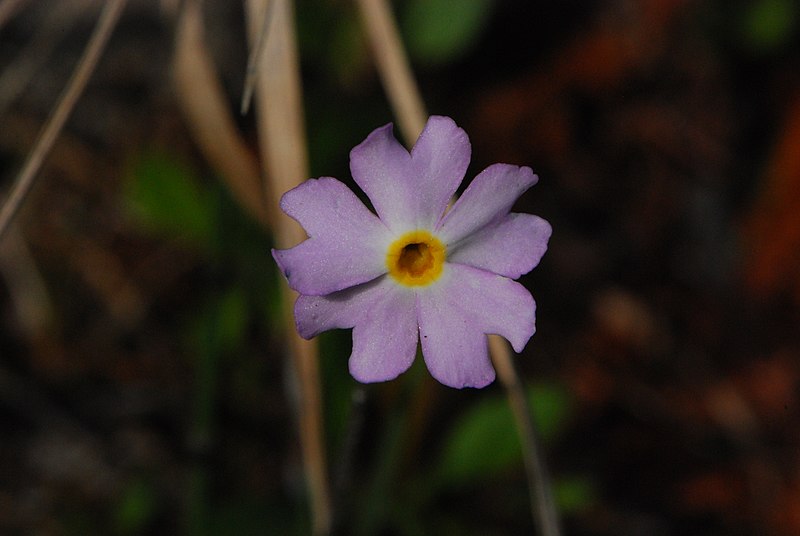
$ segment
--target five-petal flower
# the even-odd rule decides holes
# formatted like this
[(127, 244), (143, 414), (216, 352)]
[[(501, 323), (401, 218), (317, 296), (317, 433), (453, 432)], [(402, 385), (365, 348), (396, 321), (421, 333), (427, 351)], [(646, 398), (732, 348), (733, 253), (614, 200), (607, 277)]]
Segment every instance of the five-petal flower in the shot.
[(538, 180), (530, 168), (496, 163), (477, 175), (448, 212), (447, 205), (465, 176), (471, 151), (467, 134), (448, 117), (432, 116), (410, 153), (394, 138), (391, 123), (376, 130), (350, 152), (350, 165), (353, 178), (370, 199), (377, 215), (366, 208), (351, 190), (334, 178), (311, 179), (283, 195), (280, 208), (303, 226), (310, 238), (289, 250), (273, 250), (273, 256), (293, 289), (300, 293), (294, 308), (298, 332), (306, 339), (333, 328), (353, 328), (353, 347), (348, 366), (353, 377), (362, 382), (390, 381), (411, 366), (419, 343), (430, 373), (443, 384), (454, 387), (482, 387), (494, 381), (495, 373), (488, 355), (486, 334), (497, 334), (506, 338), (519, 353), (535, 331), (535, 303), (528, 290), (513, 280), (535, 268), (544, 253), (552, 230), (548, 222), (536, 216), (509, 212), (515, 200)]

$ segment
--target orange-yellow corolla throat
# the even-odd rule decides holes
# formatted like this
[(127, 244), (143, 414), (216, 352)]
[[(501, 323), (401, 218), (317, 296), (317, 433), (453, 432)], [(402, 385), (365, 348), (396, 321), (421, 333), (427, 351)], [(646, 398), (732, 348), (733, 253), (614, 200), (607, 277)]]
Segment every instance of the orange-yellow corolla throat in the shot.
[(406, 233), (393, 242), (389, 247), (387, 254), (386, 262), (389, 274), (399, 283), (408, 286), (424, 286), (436, 281), (441, 275), (446, 256), (446, 248), (442, 242), (428, 231), (422, 230), (417, 230)]

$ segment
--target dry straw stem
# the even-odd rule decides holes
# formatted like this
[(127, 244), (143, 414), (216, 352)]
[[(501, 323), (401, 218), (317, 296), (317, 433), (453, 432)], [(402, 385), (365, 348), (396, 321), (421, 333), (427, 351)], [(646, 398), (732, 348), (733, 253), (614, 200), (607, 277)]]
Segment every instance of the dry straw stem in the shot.
[(489, 346), (492, 359), (500, 381), (505, 388), (511, 409), (518, 428), (522, 446), (523, 458), (531, 495), (531, 507), (537, 529), (540, 536), (560, 536), (559, 521), (553, 498), (550, 478), (540, 448), (534, 424), (528, 403), (524, 387), (514, 366), (513, 355), (507, 342), (501, 336), (489, 335)]
[[(269, 0), (275, 4), (270, 7), (265, 0), (249, 0), (247, 4), (248, 26), (251, 44), (261, 42), (264, 51), (253, 51), (259, 58), (257, 66), (258, 76), (255, 89), (261, 151), (265, 164), (267, 196), (270, 208), (276, 212), (274, 233), (278, 248), (292, 247), (306, 238), (300, 225), (278, 210), (278, 195), (296, 186), (308, 177), (307, 149), (302, 108), (298, 53), (295, 39), (292, 3), (288, 0)], [(302, 453), (310, 492), (314, 535), (329, 534), (331, 526), (331, 501), (324, 439), (321, 392), (316, 341), (307, 341), (299, 337), (293, 327), (291, 313), (296, 294), (284, 284), (284, 309), (286, 313), (286, 336), (294, 361), (299, 390), (297, 403)], [(266, 27), (270, 32), (261, 40), (259, 35)], [(263, 24), (266, 16), (271, 18), (268, 25)]]
[(104, 48), (117, 23), (127, 0), (108, 0), (99, 18), (92, 35), (79, 62), (48, 121), (41, 132), (27, 160), (15, 180), (8, 198), (0, 211), (0, 240), (8, 228), (33, 185), (44, 160), (47, 156), (93, 72)]
[(413, 145), (424, 127), (427, 115), (419, 90), (411, 70), (408, 59), (401, 41), (397, 25), (387, 0), (357, 0), (376, 64), (387, 95), (407, 144)]
[[(425, 108), (402, 45), (394, 18), (386, 0), (358, 0), (374, 57), (386, 91), (403, 134), (409, 145), (414, 143), (422, 130), (426, 119)], [(531, 508), (538, 533), (542, 536), (558, 536), (560, 532), (557, 514), (553, 502), (550, 482), (537, 440), (534, 425), (522, 384), (513, 364), (513, 356), (507, 343), (500, 337), (491, 334), (489, 341), (491, 356), (501, 382), (505, 388), (521, 439), (526, 470), (531, 496)]]
[(225, 183), (238, 203), (257, 221), (268, 228), (270, 221), (259, 173), (259, 165), (256, 158), (241, 138), (230, 110), (226, 98), (204, 39), (201, 2), (194, 0), (189, 0), (184, 5), (178, 21), (173, 66), (173, 77), (178, 103), (185, 117), (192, 136), (214, 169)]
[(41, 275), (31, 252), (16, 226), (12, 225), (5, 238), (0, 244), (0, 275), (7, 283), (7, 287), (18, 321), (28, 335), (32, 339), (42, 334), (47, 327), (52, 317), (52, 306), (45, 283)]
[(69, 2), (60, 2), (48, 10), (42, 21), (33, 32), (25, 46), (9, 65), (4, 69), (0, 81), (0, 116), (4, 113), (24, 90), (44, 65), (60, 43), (89, 7), (94, 7), (98, 0), (73, 0)]
[(2, 28), (8, 20), (14, 16), (18, 10), (22, 8), (30, 0), (3, 0), (0, 4), (0, 28)]
[(240, 112), (243, 116), (248, 113), (252, 99), (258, 72), (258, 68), (265, 46), (264, 46), (273, 12), (274, 3), (267, 0), (267, 4), (257, 36), (252, 45), (247, 64), (245, 79), (242, 97), (240, 105)]

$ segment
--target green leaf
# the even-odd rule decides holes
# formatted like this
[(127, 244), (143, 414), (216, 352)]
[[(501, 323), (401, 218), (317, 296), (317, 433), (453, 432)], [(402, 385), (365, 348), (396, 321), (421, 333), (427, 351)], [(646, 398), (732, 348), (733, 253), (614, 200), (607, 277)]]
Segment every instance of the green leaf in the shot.
[(215, 305), (215, 310), (211, 312), (212, 318), (216, 319), (216, 335), (219, 346), (220, 352), (229, 352), (234, 351), (241, 346), (244, 340), (246, 328), (249, 320), (249, 307), (242, 288), (234, 287), (223, 294)]
[(311, 533), (306, 513), (302, 505), (286, 502), (281, 498), (251, 495), (226, 496), (217, 501), (209, 524), (205, 529), (205, 534), (220, 536), (259, 536), (275, 534), (280, 535), (299, 535)]
[(153, 487), (145, 479), (136, 479), (127, 485), (122, 494), (121, 501), (116, 505), (115, 518), (115, 523), (118, 532), (124, 534), (139, 534), (152, 519), (157, 510), (157, 499)]
[(236, 354), (243, 344), (246, 334), (246, 329), (250, 319), (250, 308), (244, 291), (238, 287), (231, 287), (208, 295), (205, 303), (196, 308), (195, 313), (188, 318), (188, 322), (186, 326), (185, 339), (191, 352), (208, 360), (213, 363), (217, 363), (227, 356)]
[(574, 514), (584, 510), (595, 501), (597, 493), (594, 485), (588, 478), (580, 476), (559, 478), (554, 484), (554, 499), (559, 511), (565, 515)]
[[(520, 441), (513, 416), (505, 396), (499, 394), (486, 397), (467, 411), (454, 423), (444, 443), (438, 474), (444, 485), (456, 485), (479, 480), (510, 470), (522, 463)], [(570, 402), (565, 390), (551, 383), (527, 388), (527, 395), (539, 436), (543, 442), (552, 441), (560, 430), (570, 411)]]
[(198, 179), (190, 169), (173, 158), (158, 153), (148, 153), (143, 155), (132, 166), (131, 175), (126, 192), (127, 202), (133, 214), (146, 227), (169, 238), (174, 238), (188, 241), (197, 246), (210, 246), (214, 240), (216, 225), (216, 203), (213, 195), (206, 189), (202, 188)]
[(764, 52), (776, 49), (788, 41), (794, 28), (798, 14), (798, 6), (795, 0), (760, 0), (751, 4), (744, 14), (742, 24), (742, 31), (744, 39), (751, 48), (758, 52)]
[(532, 386), (527, 389), (528, 401), (539, 436), (545, 442), (554, 440), (561, 431), (564, 424), (569, 417), (571, 410), (571, 400), (567, 391), (562, 386), (552, 383)]
[(412, 56), (417, 60), (430, 64), (447, 62), (466, 52), (475, 41), (488, 22), (495, 0), (410, 0), (404, 6), (402, 17), (402, 25), (407, 46)]

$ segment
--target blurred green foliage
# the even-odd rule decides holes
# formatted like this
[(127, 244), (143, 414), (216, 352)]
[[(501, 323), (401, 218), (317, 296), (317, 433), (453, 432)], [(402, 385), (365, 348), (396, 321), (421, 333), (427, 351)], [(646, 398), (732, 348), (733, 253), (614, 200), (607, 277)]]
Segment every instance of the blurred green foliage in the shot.
[(424, 64), (440, 64), (456, 59), (468, 51), (475, 43), (482, 30), (487, 26), (494, 7), (494, 0), (408, 0), (401, 5), (400, 19), (405, 43), (413, 59)]
[[(182, 348), (194, 371), (192, 403), (187, 414), (188, 447), (202, 457), (220, 441), (219, 407), (223, 396), (228, 400), (258, 399), (257, 395), (222, 393), (223, 367), (227, 378), (259, 378), (265, 365), (266, 348), (249, 348), (251, 329), (275, 329), (282, 324), (277, 274), (270, 252), (271, 244), (268, 235), (242, 212), (218, 181), (206, 179), (172, 155), (157, 151), (146, 151), (131, 160), (123, 200), (131, 215), (152, 238), (179, 244), (196, 255), (203, 268), (200, 273), (202, 290), (190, 298), (179, 312)], [(258, 525), (262, 532), (267, 525), (260, 515), (254, 515), (253, 505), (243, 501), (241, 511), (231, 514), (231, 504), (219, 509), (212, 498), (213, 486), (209, 467), (201, 462), (190, 467), (184, 527), (187, 534), (257, 534), (252, 525)], [(126, 490), (118, 506), (117, 523), (121, 533), (135, 533), (140, 526), (146, 526), (153, 514), (155, 499), (151, 488), (138, 481)], [(237, 381), (236, 387), (256, 391), (264, 387), (256, 381)], [(227, 520), (237, 518), (237, 524), (217, 520), (218, 515)], [(287, 516), (281, 515), (282, 522), (289, 523)]]
[(118, 534), (142, 534), (158, 510), (158, 494), (156, 488), (146, 478), (140, 477), (128, 483), (123, 491), (115, 511), (115, 526)]
[(152, 152), (141, 155), (134, 163), (131, 170), (131, 180), (127, 180), (125, 196), (129, 207), (138, 221), (157, 235), (183, 240), (193, 245), (207, 250), (212, 246), (218, 224), (214, 207), (215, 201), (212, 194), (206, 189), (202, 188), (194, 173), (179, 161), (164, 154)]
[(795, 0), (758, 0), (749, 4), (743, 12), (741, 24), (741, 32), (744, 42), (753, 52), (770, 52), (786, 44), (795, 30), (800, 9), (800, 4)]
[(562, 476), (554, 482), (554, 499), (561, 513), (566, 516), (567, 515), (578, 513), (584, 510), (596, 500), (597, 496), (597, 491), (591, 479), (587, 476)]
[[(438, 472), (442, 484), (454, 486), (490, 478), (521, 466), (522, 460), (519, 436), (507, 398), (498, 393), (483, 398), (459, 416), (450, 428), (441, 453)], [(539, 384), (527, 388), (529, 406), (540, 437), (545, 444), (553, 441), (571, 412), (571, 401), (563, 388), (555, 384)]]

